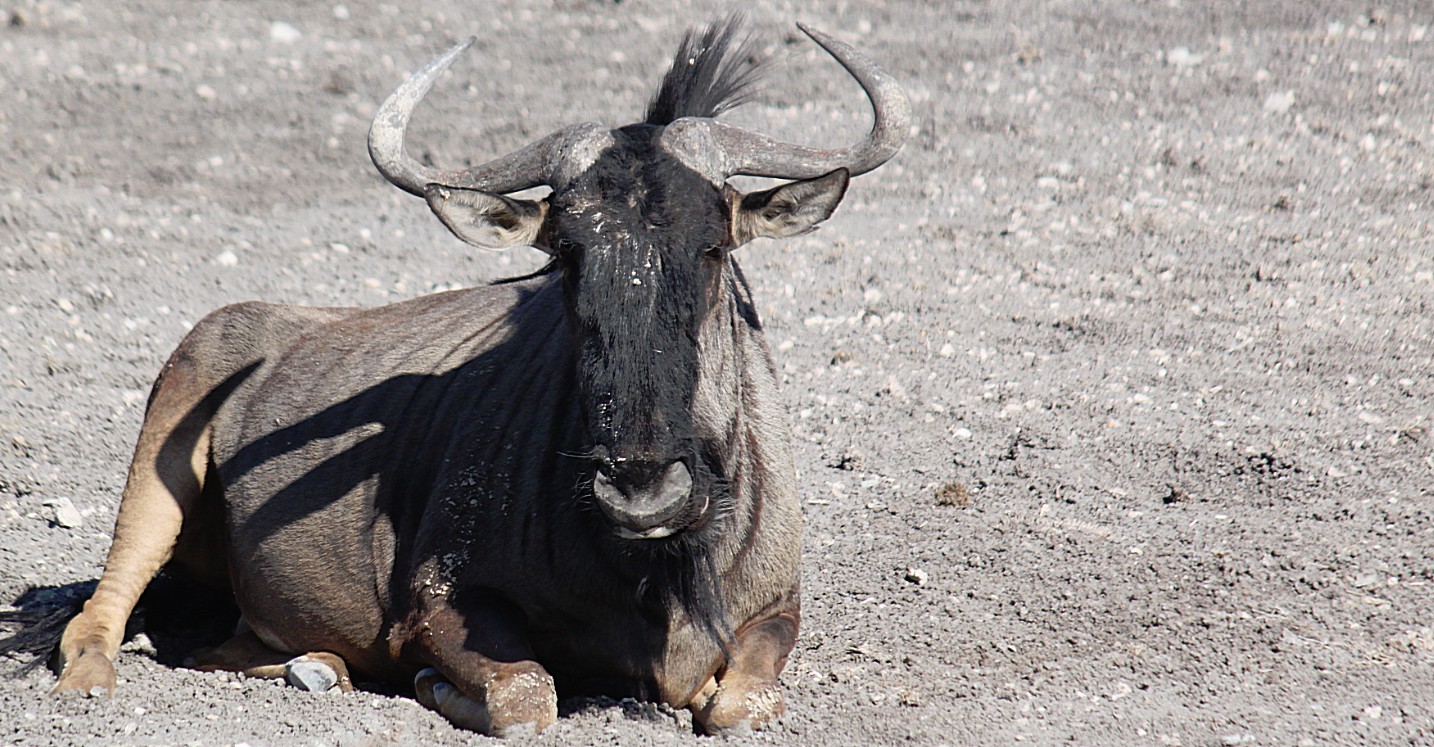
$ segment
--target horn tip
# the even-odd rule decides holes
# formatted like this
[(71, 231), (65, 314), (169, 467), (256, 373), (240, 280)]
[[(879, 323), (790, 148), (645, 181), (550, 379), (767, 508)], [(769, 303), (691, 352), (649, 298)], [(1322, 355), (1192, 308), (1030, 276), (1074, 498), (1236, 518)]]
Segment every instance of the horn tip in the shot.
[(822, 48), (832, 52), (834, 48), (842, 48), (844, 45), (832, 36), (820, 30), (805, 22), (796, 22), (796, 26), (805, 34), (815, 42)]
[(431, 64), (439, 65), (445, 68), (460, 55), (470, 48), (476, 41), (476, 35), (470, 35), (456, 44), (433, 61)]

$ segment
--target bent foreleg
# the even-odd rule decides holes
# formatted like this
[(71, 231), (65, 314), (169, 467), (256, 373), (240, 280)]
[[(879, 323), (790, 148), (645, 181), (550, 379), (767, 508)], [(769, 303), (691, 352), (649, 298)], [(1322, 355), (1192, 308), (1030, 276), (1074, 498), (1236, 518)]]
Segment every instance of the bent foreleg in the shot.
[(729, 663), (697, 695), (689, 706), (698, 724), (709, 734), (740, 733), (765, 727), (785, 710), (778, 678), (795, 643), (799, 624), (799, 613), (795, 608), (749, 622), (737, 631)]

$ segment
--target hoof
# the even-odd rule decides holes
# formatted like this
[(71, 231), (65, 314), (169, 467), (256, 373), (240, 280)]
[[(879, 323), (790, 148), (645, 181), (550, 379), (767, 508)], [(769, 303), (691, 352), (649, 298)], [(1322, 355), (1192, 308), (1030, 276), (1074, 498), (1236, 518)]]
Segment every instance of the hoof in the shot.
[(87, 697), (112, 697), (116, 683), (116, 675), (113, 664), (110, 660), (99, 653), (84, 653), (66, 664), (51, 694), (75, 691)]
[(426, 668), (417, 674), (414, 682), (417, 699), (424, 705), (442, 715), (457, 727), (504, 738), (535, 735), (554, 723), (557, 715), (556, 694), (546, 673), (524, 672), (514, 677), (499, 678), (490, 682), (483, 703), (470, 698), (450, 683), (434, 668)]
[(713, 735), (732, 736), (750, 736), (754, 731), (766, 728), (785, 711), (781, 693), (775, 683), (726, 683), (709, 699), (693, 711), (694, 717), (705, 733)]
[(707, 725), (706, 731), (710, 736), (731, 737), (751, 737), (754, 733), (754, 729), (750, 720), (744, 719), (731, 724), (723, 726), (718, 726), (714, 724)]

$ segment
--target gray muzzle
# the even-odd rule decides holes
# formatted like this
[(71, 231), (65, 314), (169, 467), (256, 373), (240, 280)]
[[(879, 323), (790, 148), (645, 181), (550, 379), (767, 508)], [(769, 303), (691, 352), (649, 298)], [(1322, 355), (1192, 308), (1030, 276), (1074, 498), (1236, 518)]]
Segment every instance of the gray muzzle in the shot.
[(660, 539), (676, 533), (681, 528), (668, 525), (672, 520), (681, 516), (690, 500), (693, 486), (692, 474), (682, 461), (672, 462), (666, 469), (643, 469), (621, 464), (610, 477), (607, 469), (599, 467), (594, 478), (594, 495), (599, 506), (616, 527), (618, 535), (628, 539)]

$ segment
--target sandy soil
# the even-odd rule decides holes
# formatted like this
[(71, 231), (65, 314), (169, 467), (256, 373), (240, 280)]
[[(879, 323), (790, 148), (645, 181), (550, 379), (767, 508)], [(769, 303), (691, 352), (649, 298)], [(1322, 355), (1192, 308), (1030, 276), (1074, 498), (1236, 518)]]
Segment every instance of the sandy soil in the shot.
[[(793, 140), (835, 145), (857, 137), (869, 116), (854, 85), (791, 25), (801, 19), (857, 43), (908, 83), (921, 124), (898, 159), (855, 183), (842, 209), (818, 234), (742, 250), (784, 375), (806, 512), (803, 633), (784, 680), (790, 712), (761, 742), (804, 744), (1399, 745), (1434, 744), (1434, 192), (1434, 18), (1403, 3), (1333, 2), (838, 2), (755, 0), (749, 12), (781, 66), (760, 101), (731, 118)], [(683, 29), (726, 6), (662, 0), (426, 3), (415, 13), (384, 3), (8, 1), (0, 4), (0, 515), (0, 601), (38, 610), (97, 578), (149, 383), (171, 348), (205, 311), (243, 298), (318, 305), (376, 304), (515, 274), (540, 264), (537, 251), (478, 254), (449, 236), (422, 204), (385, 184), (368, 163), (363, 138), (374, 107), (409, 71), (465, 34), (480, 39), (423, 107), (413, 141), (438, 164), (484, 159), (577, 119), (623, 124), (639, 115)], [(122, 684), (113, 700), (52, 699), (44, 669), (0, 680), (0, 744), (468, 744), (480, 742), (398, 693), (308, 694), (277, 683), (178, 670), (155, 660), (141, 638), (118, 661)], [(641, 703), (574, 701), (540, 744), (695, 744), (688, 715)]]

